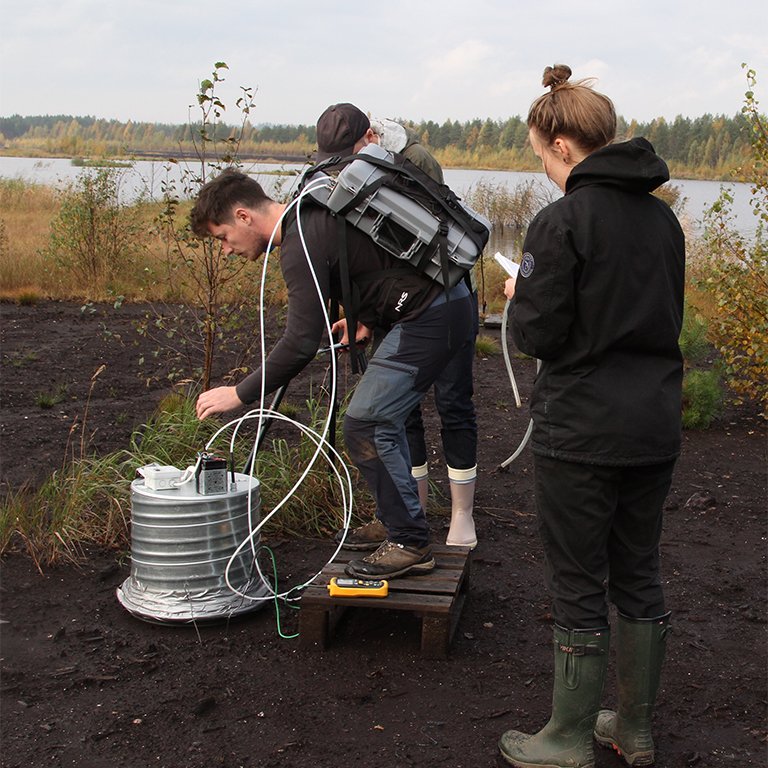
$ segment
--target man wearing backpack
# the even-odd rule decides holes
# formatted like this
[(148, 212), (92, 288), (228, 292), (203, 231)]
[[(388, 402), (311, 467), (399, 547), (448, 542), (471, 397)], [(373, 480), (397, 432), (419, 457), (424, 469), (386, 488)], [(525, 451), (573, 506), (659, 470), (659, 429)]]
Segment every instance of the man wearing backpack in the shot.
[(398, 122), (387, 118), (380, 118), (372, 117), (371, 122), (371, 127), (378, 140), (379, 145), (388, 150), (400, 154), (422, 170), (440, 184), (444, 183), (443, 171), (439, 163), (420, 141), (415, 133)]
[[(476, 547), (477, 542), (473, 514), (477, 466), (477, 428), (473, 397), (473, 369), (474, 343), (462, 348), (436, 379), (434, 386), (435, 403), (441, 422), (441, 437), (451, 493), (451, 521), (446, 540), (447, 545)], [(335, 155), (344, 156), (350, 147), (357, 153), (369, 143), (377, 143), (385, 149), (400, 154), (440, 184), (444, 183), (443, 172), (438, 162), (407, 128), (390, 119), (374, 118), (370, 122), (363, 112), (350, 103), (340, 103), (327, 108), (317, 121), (318, 160)], [(413, 472), (422, 506), (426, 512), (429, 489), (429, 475), (424, 426), (420, 406), (416, 406), (407, 419), (406, 430)], [(381, 544), (383, 532), (376, 524), (357, 528), (346, 537), (345, 548), (362, 551), (374, 549)], [(473, 339), (478, 333), (476, 294), (473, 286), (472, 296), (474, 302)]]
[[(349, 330), (357, 341), (366, 335), (365, 328), (390, 327), (356, 387), (345, 416), (344, 433), (347, 450), (374, 493), (377, 519), (371, 526), (378, 527), (381, 544), (374, 552), (348, 564), (347, 573), (357, 578), (379, 579), (426, 572), (434, 567), (426, 519), (411, 471), (404, 421), (457, 351), (471, 342), (472, 308), (468, 289), (463, 281), (446, 293), (442, 286), (420, 272), (394, 269), (396, 258), (375, 244), (370, 237), (345, 222), (349, 277), (360, 285), (357, 313), (360, 331)], [(265, 361), (265, 395), (286, 384), (314, 359), (326, 327), (325, 312), (330, 299), (342, 301), (338, 242), (339, 220), (323, 207), (307, 201), (300, 207), (301, 233), (295, 207), (285, 216), (286, 206), (269, 198), (254, 179), (229, 169), (202, 187), (189, 219), (198, 237), (212, 236), (220, 241), (225, 254), (235, 253), (253, 261), (262, 256), (270, 240), (280, 248), (280, 265), (288, 290), (288, 313), (283, 335)], [(260, 399), (262, 371), (257, 369), (237, 385), (213, 388), (198, 397), (197, 414), (201, 419), (238, 408)], [(354, 142), (339, 148), (347, 155), (354, 151)], [(365, 281), (365, 276), (375, 273), (377, 279)]]

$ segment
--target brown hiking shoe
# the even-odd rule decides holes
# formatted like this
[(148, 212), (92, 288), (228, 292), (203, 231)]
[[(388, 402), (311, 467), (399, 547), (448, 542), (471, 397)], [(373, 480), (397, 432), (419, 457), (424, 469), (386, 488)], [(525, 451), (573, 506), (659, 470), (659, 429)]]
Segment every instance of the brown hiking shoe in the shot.
[(417, 574), (429, 572), (435, 567), (435, 561), (429, 546), (421, 548), (403, 545), (387, 540), (374, 552), (359, 560), (350, 561), (345, 568), (346, 575), (361, 579), (374, 580), (399, 577), (408, 574)]
[[(387, 538), (387, 532), (383, 524), (377, 519), (356, 528), (349, 532), (343, 544), (343, 548), (353, 550), (360, 551), (377, 549)], [(335, 542), (340, 543), (343, 537), (344, 531), (342, 528), (335, 536)]]

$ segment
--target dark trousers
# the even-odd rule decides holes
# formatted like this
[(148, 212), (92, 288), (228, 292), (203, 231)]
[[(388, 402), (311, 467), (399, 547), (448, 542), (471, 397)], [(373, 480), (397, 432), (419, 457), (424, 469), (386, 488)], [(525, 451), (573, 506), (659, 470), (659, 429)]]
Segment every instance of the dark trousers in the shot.
[(634, 618), (652, 618), (666, 613), (659, 569), (659, 543), (662, 529), (663, 505), (671, 484), (675, 461), (656, 465), (625, 467), (601, 466), (568, 462), (534, 455), (536, 502), (540, 534), (544, 550), (546, 579), (553, 601), (553, 619), (566, 628), (585, 629), (607, 626), (608, 622), (608, 599), (625, 615)]
[[(477, 465), (477, 431), (476, 416), (473, 401), (473, 365), (475, 353), (475, 341), (479, 328), (477, 305), (477, 295), (474, 291), (471, 295), (473, 304), (473, 335), (449, 362), (434, 383), (434, 401), (441, 423), (441, 440), (446, 464), (455, 469), (469, 469)], [(420, 404), (411, 413), (406, 422), (406, 432), (413, 466), (423, 466), (427, 461), (426, 440)]]
[(416, 483), (411, 474), (411, 461), (404, 422), (455, 354), (466, 345), (471, 334), (471, 302), (467, 288), (461, 284), (451, 290), (450, 301), (442, 294), (416, 319), (395, 325), (378, 346), (355, 390), (348, 407), (344, 423), (345, 443), (352, 459), (365, 478), (376, 500), (376, 513), (386, 528), (390, 539), (401, 544), (425, 546), (429, 540), (427, 521), (420, 504)]

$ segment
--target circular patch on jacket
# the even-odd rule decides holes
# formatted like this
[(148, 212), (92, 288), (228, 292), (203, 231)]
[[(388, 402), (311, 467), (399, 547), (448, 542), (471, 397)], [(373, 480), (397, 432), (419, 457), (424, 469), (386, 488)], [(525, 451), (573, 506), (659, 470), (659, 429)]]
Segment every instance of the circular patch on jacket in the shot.
[(520, 273), (522, 277), (527, 278), (531, 276), (534, 270), (535, 262), (533, 255), (529, 252), (524, 252), (520, 266)]

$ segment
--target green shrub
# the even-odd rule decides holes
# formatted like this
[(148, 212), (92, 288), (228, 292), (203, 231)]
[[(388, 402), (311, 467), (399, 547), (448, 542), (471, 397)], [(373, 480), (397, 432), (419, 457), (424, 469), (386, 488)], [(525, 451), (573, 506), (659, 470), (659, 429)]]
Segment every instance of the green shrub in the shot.
[(683, 404), (682, 423), (684, 429), (707, 429), (719, 414), (721, 409), (723, 397), (720, 375), (715, 369), (701, 370), (694, 369), (686, 372), (683, 381)]
[(732, 213), (733, 195), (728, 188), (723, 187), (719, 198), (706, 213), (704, 248), (693, 260), (693, 285), (705, 295), (708, 312), (709, 337), (720, 354), (729, 387), (738, 397), (756, 400), (768, 414), (768, 248), (764, 238), (768, 217), (768, 129), (754, 97), (755, 72), (748, 69), (747, 76), (749, 87), (742, 110), (752, 131), (752, 157), (742, 173), (752, 184), (752, 210), (757, 219), (755, 238), (748, 238), (735, 230)]
[(701, 362), (712, 348), (707, 338), (707, 323), (703, 315), (690, 304), (686, 302), (681, 333), (679, 343), (685, 362), (690, 365)]
[(130, 265), (141, 248), (143, 227), (136, 214), (136, 208), (125, 204), (120, 199), (120, 172), (109, 168), (101, 168), (94, 172), (84, 171), (63, 190), (59, 214), (52, 222), (49, 243), (43, 255), (68, 279), (74, 279), (82, 291), (95, 297), (102, 295), (109, 285)]

